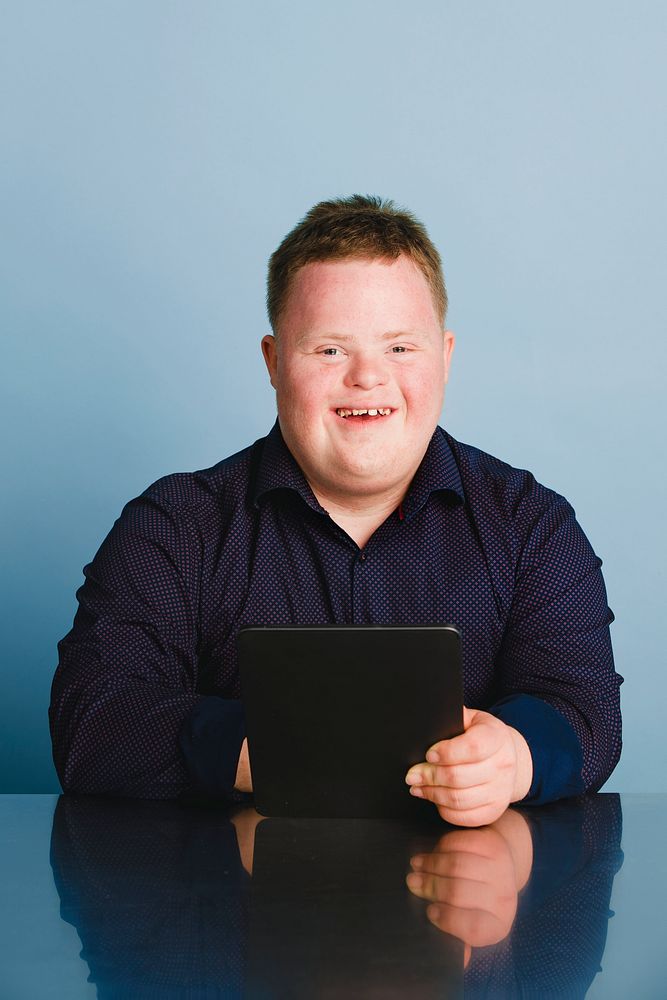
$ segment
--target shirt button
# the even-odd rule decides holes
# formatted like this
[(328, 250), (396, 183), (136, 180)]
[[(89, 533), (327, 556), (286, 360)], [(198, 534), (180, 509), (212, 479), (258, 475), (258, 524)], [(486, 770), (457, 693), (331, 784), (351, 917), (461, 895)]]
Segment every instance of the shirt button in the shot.
[(366, 554), (362, 552), (360, 556), (360, 560), (363, 562), (364, 561), (366, 561)]

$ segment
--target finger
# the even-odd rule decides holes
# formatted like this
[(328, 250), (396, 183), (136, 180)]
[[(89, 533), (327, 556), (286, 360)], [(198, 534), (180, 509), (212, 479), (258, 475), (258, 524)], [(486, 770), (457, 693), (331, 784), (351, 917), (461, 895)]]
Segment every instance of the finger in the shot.
[(473, 725), (464, 733), (449, 740), (440, 741), (432, 746), (426, 753), (426, 759), (428, 763), (456, 764), (473, 763), (486, 760), (497, 752), (501, 742), (501, 733), (492, 723), (481, 721)]
[(439, 785), (410, 786), (410, 793), (420, 798), (424, 798), (446, 808), (457, 811), (467, 811), (485, 806), (494, 801), (497, 796), (494, 786), (490, 783), (486, 783), (468, 788), (450, 788)]
[[(489, 804), (469, 809), (456, 809), (434, 803), (441, 818), (446, 822), (454, 826), (469, 828), (485, 827), (494, 823), (508, 808), (508, 802), (503, 800), (490, 802)], [(424, 791), (421, 787), (415, 787), (410, 789), (411, 794), (417, 797), (426, 798)]]
[(486, 805), (466, 810), (459, 810), (445, 806), (436, 806), (441, 817), (444, 821), (460, 827), (482, 827), (493, 823), (507, 810), (508, 802), (495, 800)]
[(451, 765), (424, 763), (417, 764), (408, 771), (405, 780), (408, 785), (440, 785), (453, 788), (464, 788), (482, 784), (491, 781), (496, 774), (493, 757), (481, 762), (456, 764)]

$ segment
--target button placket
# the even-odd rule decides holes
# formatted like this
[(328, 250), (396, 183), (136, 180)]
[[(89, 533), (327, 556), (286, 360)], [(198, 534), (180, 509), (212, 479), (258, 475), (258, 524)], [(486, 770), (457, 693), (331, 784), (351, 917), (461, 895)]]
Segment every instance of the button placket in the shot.
[(351, 584), (352, 588), (351, 602), (353, 618), (353, 624), (364, 624), (366, 620), (365, 608), (366, 604), (365, 598), (366, 594), (366, 588), (365, 571), (369, 558), (366, 550), (361, 550), (354, 560)]

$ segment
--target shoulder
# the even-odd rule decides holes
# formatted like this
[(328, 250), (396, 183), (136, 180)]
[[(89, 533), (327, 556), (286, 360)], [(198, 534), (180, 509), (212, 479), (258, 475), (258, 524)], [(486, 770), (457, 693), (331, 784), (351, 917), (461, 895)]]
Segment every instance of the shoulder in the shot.
[(457, 463), (467, 504), (474, 509), (483, 507), (503, 513), (511, 519), (521, 516), (530, 516), (531, 511), (536, 513), (549, 509), (561, 509), (569, 513), (572, 509), (569, 503), (562, 495), (537, 481), (531, 471), (515, 467), (495, 456), (485, 452), (478, 448), (458, 441), (447, 432), (443, 432)]
[(590, 561), (592, 554), (589, 542), (577, 522), (574, 509), (565, 497), (536, 480), (531, 472), (514, 466), (477, 448), (457, 441), (446, 433), (460, 473), (467, 511), (484, 548), (509, 566), (526, 567), (541, 561), (547, 553), (562, 553), (558, 558)]
[(174, 509), (185, 510), (192, 506), (209, 501), (218, 502), (226, 497), (246, 494), (253, 463), (253, 453), (259, 442), (252, 446), (248, 447), (220, 461), (209, 468), (185, 473), (175, 473), (162, 477), (148, 487), (141, 496), (145, 498), (161, 502)]
[(126, 504), (120, 519), (128, 527), (147, 529), (155, 522), (161, 525), (168, 523), (178, 531), (189, 528), (198, 534), (209, 529), (220, 530), (223, 524), (237, 517), (243, 517), (251, 505), (249, 495), (257, 461), (264, 438), (250, 446), (220, 461), (211, 467), (191, 472), (175, 473), (162, 477), (147, 487), (143, 493)]
[(464, 491), (466, 508), (482, 545), (498, 574), (509, 574), (515, 585), (520, 576), (534, 571), (536, 567), (546, 567), (547, 573), (556, 568), (559, 580), (565, 572), (583, 575), (592, 568), (599, 569), (600, 562), (576, 519), (574, 508), (562, 495), (538, 482), (531, 472), (513, 466), (472, 446), (460, 443), (447, 434), (447, 438), (458, 466)]

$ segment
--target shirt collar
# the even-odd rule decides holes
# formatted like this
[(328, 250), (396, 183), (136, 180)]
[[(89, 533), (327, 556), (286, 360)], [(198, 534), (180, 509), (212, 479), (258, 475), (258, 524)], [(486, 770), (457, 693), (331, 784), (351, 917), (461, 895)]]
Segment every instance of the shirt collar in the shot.
[(271, 491), (281, 489), (290, 489), (297, 492), (308, 505), (319, 513), (326, 513), (317, 500), (300, 467), (284, 442), (278, 420), (265, 439), (254, 484), (253, 498), (256, 507), (263, 495)]
[[(464, 493), (458, 466), (444, 430), (438, 426), (430, 441), (423, 459), (419, 466), (401, 506), (402, 516), (406, 520), (413, 516), (426, 502), (432, 492), (442, 492), (447, 495), (448, 501), (455, 504), (464, 502)], [(311, 508), (319, 513), (326, 513), (317, 500), (302, 471), (286, 445), (277, 420), (266, 438), (257, 470), (252, 498), (256, 507), (264, 494), (277, 489), (290, 489), (298, 493)]]
[(436, 427), (425, 454), (415, 474), (402, 504), (403, 517), (407, 520), (421, 509), (433, 492), (442, 492), (449, 504), (456, 505), (464, 502), (465, 498), (462, 482), (456, 460), (444, 430), (440, 427)]

